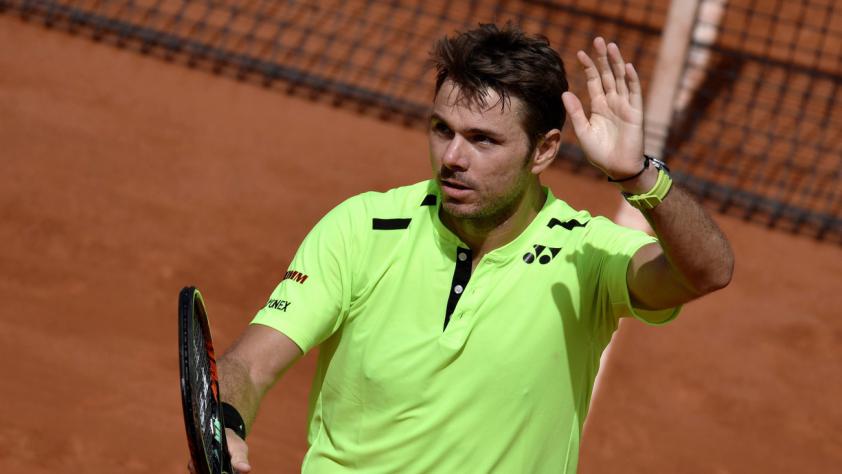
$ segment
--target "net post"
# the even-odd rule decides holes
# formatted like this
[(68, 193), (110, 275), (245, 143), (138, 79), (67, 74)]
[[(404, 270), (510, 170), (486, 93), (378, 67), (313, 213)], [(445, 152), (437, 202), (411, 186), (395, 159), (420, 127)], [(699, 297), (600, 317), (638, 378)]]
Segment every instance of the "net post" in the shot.
[(678, 91), (694, 27), (699, 0), (672, 0), (663, 32), (661, 38), (658, 56), (653, 70), (644, 108), (646, 126), (645, 131), (645, 152), (651, 156), (662, 157), (664, 145), (673, 114), (673, 103)]
[[(672, 0), (668, 12), (664, 28), (661, 34), (659, 51), (654, 68), (651, 72), (651, 81), (645, 96), (644, 116), (645, 121), (644, 150), (647, 155), (662, 158), (664, 148), (674, 109), (673, 104), (679, 88), (698, 9), (699, 0)], [(642, 215), (623, 199), (619, 199), (618, 207), (614, 220), (618, 224), (652, 234), (652, 228)]]

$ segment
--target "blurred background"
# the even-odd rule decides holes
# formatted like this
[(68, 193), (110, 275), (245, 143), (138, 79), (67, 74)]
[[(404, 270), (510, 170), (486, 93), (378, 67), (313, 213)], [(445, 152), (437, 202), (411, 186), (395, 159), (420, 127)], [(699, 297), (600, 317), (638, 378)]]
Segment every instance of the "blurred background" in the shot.
[[(842, 460), (842, 380), (838, 366), (842, 352), (842, 117), (842, 4), (834, 0), (797, 0), (424, 1), (112, 0), (47, 1), (0, 0), (0, 362), (8, 376), (0, 394), (0, 470), (7, 472), (184, 472), (187, 454), (178, 389), (176, 299), (181, 286), (197, 284), (205, 296), (217, 345), (226, 348), (264, 303), (308, 229), (335, 204), (358, 192), (387, 189), (429, 178), (424, 119), (432, 94), (432, 75), (425, 58), (435, 38), (484, 22), (513, 22), (548, 39), (566, 62), (572, 90), (582, 96), (585, 85), (574, 54), (600, 35), (616, 42), (641, 75), (647, 100), (647, 151), (666, 158), (676, 180), (702, 200), (731, 240), (737, 256), (735, 279), (727, 289), (687, 306), (678, 321), (659, 329), (624, 320), (604, 365), (583, 440), (580, 473), (637, 472), (735, 473), (833, 472)], [(258, 472), (296, 472), (306, 449), (306, 399), (315, 361), (311, 353), (287, 374), (267, 398), (250, 439), (253, 465)], [(614, 218), (620, 202), (615, 190), (590, 169), (568, 127), (562, 156), (543, 178), (557, 196), (575, 206)]]

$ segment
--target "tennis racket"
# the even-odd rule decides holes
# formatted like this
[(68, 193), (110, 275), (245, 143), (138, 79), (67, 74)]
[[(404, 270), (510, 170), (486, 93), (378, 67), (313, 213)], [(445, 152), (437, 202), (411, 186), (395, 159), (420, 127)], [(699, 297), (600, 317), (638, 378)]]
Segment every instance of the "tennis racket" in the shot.
[(198, 474), (233, 474), (225, 435), (223, 417), (220, 404), (217, 369), (208, 321), (202, 297), (199, 291), (193, 287), (186, 287), (181, 290), (179, 297), (179, 330), (180, 380), (184, 418), (189, 447), (194, 468)]

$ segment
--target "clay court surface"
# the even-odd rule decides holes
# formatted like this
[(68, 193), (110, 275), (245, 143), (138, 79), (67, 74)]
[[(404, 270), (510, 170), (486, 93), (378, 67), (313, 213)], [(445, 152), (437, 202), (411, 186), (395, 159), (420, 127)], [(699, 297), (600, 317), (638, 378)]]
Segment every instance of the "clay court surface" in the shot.
[[(380, 190), (425, 179), (428, 173), (424, 133), (326, 106), (54, 31), (0, 15), (0, 358), (5, 376), (0, 396), (0, 473), (184, 473), (187, 455), (178, 387), (176, 299), (181, 286), (196, 284), (205, 294), (217, 345), (225, 348), (265, 302), (303, 236), (322, 214), (346, 197), (370, 189)], [(580, 473), (834, 473), (842, 463), (842, 309), (842, 248), (716, 216), (737, 252), (737, 272), (729, 288), (687, 307), (677, 322), (656, 330), (628, 320), (622, 326), (586, 428)], [(250, 439), (254, 472), (297, 472), (305, 450), (306, 399), (315, 359), (311, 353), (290, 371), (269, 394)], [(616, 191), (605, 183), (551, 169), (545, 180), (559, 197), (599, 214), (613, 215)]]

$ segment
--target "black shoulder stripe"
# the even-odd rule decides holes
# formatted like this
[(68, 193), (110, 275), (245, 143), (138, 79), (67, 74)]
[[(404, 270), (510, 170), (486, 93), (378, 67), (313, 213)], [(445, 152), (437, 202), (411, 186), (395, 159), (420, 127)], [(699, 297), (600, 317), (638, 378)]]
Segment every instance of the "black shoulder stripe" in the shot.
[(421, 206), (434, 206), (437, 204), (437, 200), (436, 195), (432, 194), (427, 194), (421, 204)]
[(586, 223), (581, 223), (577, 220), (573, 219), (563, 222), (555, 218), (551, 218), (547, 225), (551, 229), (557, 226), (561, 226), (567, 230), (571, 230), (576, 227), (582, 227), (586, 226), (589, 221), (584, 222)]
[(411, 219), (409, 218), (400, 218), (388, 219), (372, 218), (372, 230), (394, 230), (407, 229), (410, 223)]

